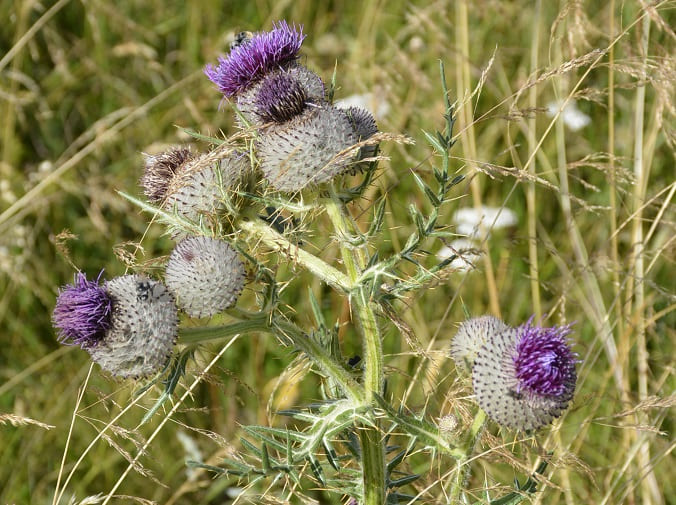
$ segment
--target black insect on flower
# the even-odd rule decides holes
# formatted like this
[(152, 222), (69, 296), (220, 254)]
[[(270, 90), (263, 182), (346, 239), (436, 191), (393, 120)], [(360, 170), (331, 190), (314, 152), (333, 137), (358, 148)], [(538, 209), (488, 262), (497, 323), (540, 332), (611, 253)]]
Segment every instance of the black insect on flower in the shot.
[(533, 326), (532, 319), (517, 328), (509, 328), (489, 334), (475, 357), (472, 370), (473, 386), (479, 405), (490, 417), (501, 425), (512, 429), (533, 430), (546, 425), (563, 413), (574, 395), (577, 376), (576, 372), (577, 354), (572, 351), (567, 338), (571, 331), (570, 325), (550, 327)]
[(178, 326), (177, 310), (173, 297), (161, 283), (139, 275), (125, 275), (100, 284), (101, 275), (94, 281), (88, 281), (83, 273), (77, 273), (74, 284), (63, 287), (60, 291), (52, 317), (53, 323), (59, 334), (59, 341), (64, 344), (79, 345), (89, 353), (94, 361), (106, 371), (117, 377), (143, 377), (155, 373), (165, 365), (171, 353), (177, 336)]

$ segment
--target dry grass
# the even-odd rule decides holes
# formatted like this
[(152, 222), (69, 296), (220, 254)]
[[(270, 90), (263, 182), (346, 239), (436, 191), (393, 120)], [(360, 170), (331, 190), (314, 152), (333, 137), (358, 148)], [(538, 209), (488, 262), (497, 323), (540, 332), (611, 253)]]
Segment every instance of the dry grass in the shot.
[[(421, 348), (413, 350), (393, 328), (386, 333), (388, 388), (412, 410), (424, 407), (430, 420), (455, 412), (462, 426), (469, 392), (445, 355), (449, 340), (466, 312), (500, 314), (511, 325), (545, 313), (549, 323), (573, 322), (582, 365), (575, 404), (554, 427), (535, 438), (492, 429), (481, 440), (485, 459), (474, 461), (470, 488), (479, 501), (484, 487), (496, 488), (528, 473), (545, 453), (554, 453), (537, 503), (668, 504), (676, 494), (670, 457), (674, 447), (675, 229), (674, 194), (674, 1), (584, 4), (580, 2), (394, 2), (334, 3), (334, 9), (312, 2), (196, 2), (181, 6), (154, 2), (94, 2), (0, 3), (0, 17), (9, 20), (0, 30), (0, 128), (0, 330), (4, 341), (0, 372), (0, 503), (49, 503), (62, 488), (61, 503), (104, 503), (110, 493), (163, 503), (231, 503), (228, 492), (239, 483), (184, 466), (191, 440), (205, 462), (215, 465), (233, 454), (244, 423), (282, 422), (270, 412), (317, 396), (312, 380), (298, 385), (294, 373), (281, 374), (292, 358), (272, 338), (255, 335), (237, 340), (229, 349), (212, 345), (202, 349), (173, 405), (142, 427), (137, 425), (160, 392), (154, 388), (134, 397), (138, 384), (112, 382), (90, 367), (85, 352), (57, 346), (49, 321), (58, 286), (71, 280), (75, 266), (92, 275), (104, 267), (111, 277), (126, 269), (112, 254), (115, 245), (142, 240), (142, 248), (123, 249), (139, 264), (169, 252), (172, 242), (114, 190), (136, 194), (143, 151), (189, 140), (175, 125), (211, 134), (234, 132), (227, 107), (219, 111), (219, 98), (200, 70), (225, 49), (229, 35), (241, 29), (255, 29), (281, 18), (305, 24), (307, 64), (328, 79), (338, 61), (339, 97), (375, 90), (391, 107), (380, 128), (417, 138), (443, 125), (437, 61), (443, 58), (459, 112), (455, 167), (469, 178), (450, 207), (490, 205), (514, 209), (520, 221), (514, 230), (490, 235), (476, 272), (454, 274), (413, 302), (401, 317)], [(387, 192), (388, 248), (398, 249), (407, 234), (407, 207), (414, 195), (410, 167), (426, 174), (435, 161), (421, 139), (415, 146), (391, 145), (371, 197)], [(302, 325), (306, 323), (308, 281), (333, 320), (350, 316), (320, 286), (280, 265), (279, 278), (289, 277), (283, 295)], [(455, 469), (439, 458), (415, 489), (427, 503), (443, 503)], [(545, 112), (549, 104), (575, 100), (592, 123), (576, 132)], [(285, 490), (295, 502), (338, 503), (322, 492)], [(341, 331), (345, 354), (361, 351), (348, 328)], [(411, 461), (413, 471), (425, 470), (432, 457), (422, 453)], [(265, 494), (267, 482), (253, 487)]]

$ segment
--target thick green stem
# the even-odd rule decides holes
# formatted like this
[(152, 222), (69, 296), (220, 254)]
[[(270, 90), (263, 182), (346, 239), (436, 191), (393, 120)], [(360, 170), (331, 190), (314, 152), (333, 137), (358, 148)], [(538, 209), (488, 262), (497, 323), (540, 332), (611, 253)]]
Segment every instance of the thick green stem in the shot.
[(229, 337), (239, 334), (259, 331), (262, 332), (270, 332), (271, 328), (267, 319), (267, 315), (261, 313), (261, 318), (246, 321), (242, 321), (223, 326), (213, 327), (202, 327), (182, 329), (180, 335), (180, 343), (186, 345), (206, 342)]
[[(373, 393), (382, 395), (383, 381), (383, 355), (381, 339), (373, 306), (361, 286), (357, 286), (351, 293), (350, 302), (355, 307), (364, 347), (364, 386), (366, 394), (365, 401), (369, 404), (373, 404)], [(356, 283), (366, 263), (366, 253), (364, 249), (348, 245), (354, 237), (354, 225), (350, 222), (345, 209), (336, 195), (332, 193), (332, 198), (325, 200), (325, 208), (338, 236), (342, 258), (352, 285)]]
[[(381, 339), (373, 306), (362, 286), (355, 286), (360, 275), (367, 263), (367, 250), (363, 247), (352, 247), (349, 243), (356, 243), (357, 229), (340, 200), (333, 191), (330, 199), (325, 200), (325, 208), (338, 236), (342, 258), (351, 282), (354, 287), (350, 295), (350, 303), (355, 307), (364, 348), (364, 405), (374, 406), (374, 394), (382, 395), (384, 382), (383, 367), (383, 353)], [(363, 487), (363, 505), (383, 505), (386, 501), (386, 488), (385, 459), (382, 435), (375, 420), (373, 426), (363, 425), (359, 427), (359, 435), (362, 457)]]
[(293, 324), (285, 321), (276, 321), (275, 325), (280, 333), (290, 339), (294, 345), (310, 356), (319, 369), (338, 383), (345, 393), (347, 397), (355, 403), (360, 404), (364, 402), (364, 394), (363, 390), (346, 370), (338, 363), (316, 342), (305, 334)]
[(362, 456), (363, 486), (363, 505), (384, 505), (386, 502), (385, 467), (384, 452), (382, 444), (382, 437), (380, 431), (375, 427), (365, 426), (360, 429), (359, 434)]

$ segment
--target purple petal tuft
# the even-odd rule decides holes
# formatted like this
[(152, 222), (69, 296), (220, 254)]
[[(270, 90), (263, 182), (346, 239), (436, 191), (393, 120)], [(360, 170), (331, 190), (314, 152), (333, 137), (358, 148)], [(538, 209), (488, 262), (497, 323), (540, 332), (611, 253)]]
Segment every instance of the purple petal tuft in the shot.
[(519, 381), (518, 391), (524, 390), (534, 394), (549, 396), (563, 396), (574, 387), (576, 379), (575, 365), (577, 361), (576, 356), (570, 349), (566, 338), (571, 332), (570, 325), (547, 328), (532, 326), (532, 319), (519, 328), (521, 337), (517, 345), (514, 360), (516, 375)]
[(227, 97), (232, 97), (243, 91), (270, 71), (280, 67), (289, 62), (296, 60), (302, 43), (305, 37), (302, 32), (302, 27), (290, 26), (285, 20), (273, 24), (273, 29), (268, 32), (255, 33), (245, 44), (235, 46), (227, 57), (218, 57), (218, 65), (207, 65), (204, 71), (208, 78), (217, 85), (220, 91)]
[(59, 292), (52, 318), (55, 328), (59, 330), (59, 342), (69, 345), (79, 345), (84, 349), (88, 349), (97, 345), (111, 325), (112, 300), (103, 287), (98, 284), (103, 271), (95, 281), (88, 281), (85, 274), (81, 273), (76, 274), (74, 284), (63, 287)]

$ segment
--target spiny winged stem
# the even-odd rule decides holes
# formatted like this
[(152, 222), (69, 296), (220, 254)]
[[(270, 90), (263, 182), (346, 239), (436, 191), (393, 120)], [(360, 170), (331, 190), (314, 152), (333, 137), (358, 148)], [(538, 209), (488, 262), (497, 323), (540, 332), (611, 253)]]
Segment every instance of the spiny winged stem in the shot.
[(469, 476), (470, 467), (468, 462), (473, 453), (479, 438), (487, 421), (487, 414), (480, 408), (475, 415), (473, 422), (460, 449), (465, 455), (457, 460), (456, 465), (456, 473), (451, 483), (449, 495), (449, 503), (460, 503), (460, 496), (464, 488), (464, 485)]
[(315, 341), (293, 324), (273, 316), (272, 321), (268, 315), (264, 313), (253, 316), (247, 320), (216, 327), (189, 328), (181, 332), (181, 342), (186, 344), (202, 343), (211, 340), (225, 338), (236, 334), (257, 331), (275, 334), (291, 342), (292, 345), (304, 352), (323, 373), (329, 376), (338, 384), (349, 399), (356, 403), (363, 402), (364, 395), (363, 390), (339, 363), (338, 363)]
[(296, 264), (304, 268), (340, 292), (347, 293), (351, 290), (352, 282), (347, 276), (317, 257), (304, 250), (297, 245), (290, 242), (282, 235), (272, 228), (264, 221), (255, 217), (239, 219), (236, 224), (236, 228), (261, 242), (274, 251), (280, 253)]
[[(358, 317), (358, 325), (364, 344), (364, 388), (355, 389), (346, 371), (310, 339), (284, 327), (277, 328), (311, 357), (322, 370), (336, 380), (356, 403), (366, 406), (374, 406), (374, 394), (381, 395), (383, 386), (383, 355), (380, 335), (374, 311), (365, 290), (356, 282), (366, 264), (366, 252), (362, 248), (353, 249), (348, 246), (348, 237), (354, 234), (355, 230), (339, 197), (332, 191), (331, 198), (327, 199), (325, 207), (340, 240), (341, 253), (348, 275), (344, 274), (286, 239), (262, 220), (250, 217), (238, 220), (237, 226), (239, 230), (285, 256), (321, 279), (339, 292), (349, 295)], [(381, 433), (375, 421), (370, 425), (358, 426), (362, 457), (364, 505), (382, 505), (386, 498), (385, 459)]]
[[(381, 338), (372, 304), (367, 294), (368, 290), (363, 286), (358, 285), (357, 281), (367, 263), (367, 254), (363, 246), (354, 247), (348, 244), (360, 242), (353, 239), (358, 231), (342, 201), (332, 187), (329, 197), (325, 202), (325, 209), (337, 234), (342, 258), (353, 286), (349, 301), (356, 310), (364, 351), (364, 387), (365, 391), (364, 404), (370, 406), (376, 405), (374, 395), (382, 395), (384, 379), (383, 374), (383, 355)], [(359, 427), (359, 435), (362, 457), (363, 492), (365, 505), (383, 505), (386, 499), (386, 483), (383, 439), (377, 420), (373, 419), (373, 426), (363, 425)]]

